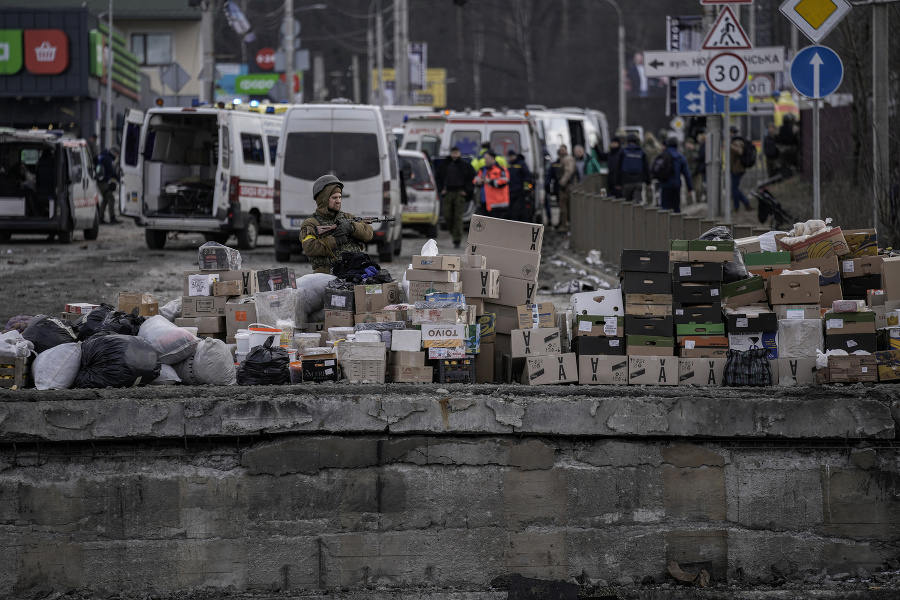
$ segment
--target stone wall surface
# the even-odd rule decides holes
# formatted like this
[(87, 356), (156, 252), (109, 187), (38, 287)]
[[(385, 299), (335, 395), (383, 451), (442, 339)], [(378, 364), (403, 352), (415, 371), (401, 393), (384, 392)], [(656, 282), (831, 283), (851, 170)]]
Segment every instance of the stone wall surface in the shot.
[(897, 403), (890, 387), (695, 391), (687, 394), (661, 388), (608, 389), (572, 394), (573, 388), (323, 386), (304, 393), (290, 388), (181, 388), (0, 394), (0, 566), (0, 597), (30, 597), (39, 589), (156, 592), (206, 588), (306, 592), (386, 586), (402, 590), (463, 589), (490, 597), (491, 582), (513, 573), (544, 579), (620, 582), (664, 581), (668, 563), (703, 564), (717, 581), (767, 582), (775, 572), (876, 570), (900, 554), (900, 455), (896, 447)]

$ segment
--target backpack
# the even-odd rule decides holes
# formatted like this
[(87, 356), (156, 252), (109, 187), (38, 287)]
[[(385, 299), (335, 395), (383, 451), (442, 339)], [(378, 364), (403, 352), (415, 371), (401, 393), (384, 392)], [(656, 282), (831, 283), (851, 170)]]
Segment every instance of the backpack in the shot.
[(103, 155), (102, 153), (93, 157), (93, 162), (95, 178), (98, 182), (107, 183), (110, 179), (112, 175), (107, 166), (101, 158)]
[(754, 144), (750, 141), (742, 138), (743, 146), (743, 152), (740, 159), (742, 166), (746, 168), (750, 168), (754, 167), (757, 161), (757, 150)]
[(643, 150), (636, 148), (626, 148), (621, 151), (621, 170), (623, 173), (634, 174), (642, 174), (644, 171), (644, 155)]
[(666, 148), (655, 158), (651, 168), (651, 176), (655, 179), (662, 182), (667, 181), (675, 175), (674, 159), (671, 153)]

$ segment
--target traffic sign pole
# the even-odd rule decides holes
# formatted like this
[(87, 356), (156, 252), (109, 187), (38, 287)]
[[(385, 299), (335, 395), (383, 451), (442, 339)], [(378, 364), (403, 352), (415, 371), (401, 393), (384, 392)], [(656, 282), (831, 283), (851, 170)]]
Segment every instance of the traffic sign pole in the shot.
[(821, 177), (820, 152), (820, 120), (819, 109), (820, 99), (813, 99), (813, 183), (814, 187), (813, 210), (813, 217), (816, 221), (821, 219), (821, 202), (820, 189)]
[(731, 222), (732, 191), (731, 180), (731, 147), (730, 122), (730, 96), (725, 96), (725, 109), (722, 128), (723, 132), (724, 146), (724, 179), (725, 183), (724, 188), (724, 216), (726, 224)]

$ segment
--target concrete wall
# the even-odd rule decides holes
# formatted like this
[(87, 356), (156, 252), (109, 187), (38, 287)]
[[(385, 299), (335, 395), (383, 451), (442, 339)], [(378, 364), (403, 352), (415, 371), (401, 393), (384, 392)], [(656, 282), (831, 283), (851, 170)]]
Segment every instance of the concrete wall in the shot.
[(31, 597), (36, 590), (171, 591), (189, 588), (313, 591), (389, 586), (404, 590), (438, 590), (449, 586), (486, 593), (495, 579), (511, 573), (546, 579), (584, 578), (626, 584), (665, 577), (667, 562), (706, 563), (715, 579), (737, 582), (769, 580), (773, 572), (874, 570), (900, 553), (900, 471), (895, 418), (900, 408), (890, 387), (775, 390), (698, 390), (688, 396), (666, 388), (600, 389), (572, 395), (570, 389), (484, 386), (328, 386), (310, 388), (219, 388), (158, 390), (34, 392), (0, 394), (0, 566), (0, 597)]

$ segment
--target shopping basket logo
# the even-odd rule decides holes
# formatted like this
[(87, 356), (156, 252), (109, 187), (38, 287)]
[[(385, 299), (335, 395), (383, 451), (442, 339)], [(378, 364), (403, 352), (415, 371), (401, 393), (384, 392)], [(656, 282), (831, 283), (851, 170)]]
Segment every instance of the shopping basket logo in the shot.
[(67, 36), (63, 31), (54, 29), (45, 29), (41, 30), (24, 30), (25, 65), (28, 71), (34, 74), (51, 75), (62, 73), (67, 69), (69, 61), (69, 41)]

